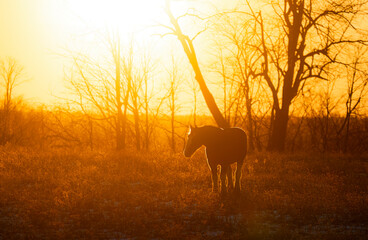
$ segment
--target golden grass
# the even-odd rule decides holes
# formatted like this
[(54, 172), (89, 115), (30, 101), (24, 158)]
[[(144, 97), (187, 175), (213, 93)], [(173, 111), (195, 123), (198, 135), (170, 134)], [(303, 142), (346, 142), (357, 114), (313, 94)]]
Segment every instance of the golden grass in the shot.
[(239, 197), (229, 196), (221, 200), (217, 194), (211, 193), (211, 185), (210, 174), (203, 156), (203, 151), (198, 152), (192, 159), (186, 159), (179, 154), (158, 153), (138, 154), (133, 152), (115, 153), (97, 152), (37, 151), (2, 147), (0, 153), (0, 239), (131, 239), (274, 239), (364, 239), (368, 230), (368, 162), (366, 157), (340, 156), (309, 156), (305, 154), (295, 155), (259, 154), (248, 156), (243, 172), (242, 193)]

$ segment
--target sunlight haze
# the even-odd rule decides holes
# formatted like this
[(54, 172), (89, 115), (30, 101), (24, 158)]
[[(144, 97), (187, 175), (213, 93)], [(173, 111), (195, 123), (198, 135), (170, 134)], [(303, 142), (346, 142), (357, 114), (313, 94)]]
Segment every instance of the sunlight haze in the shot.
[[(163, 11), (164, 0), (146, 0), (128, 1), (110, 0), (104, 1), (94, 0), (13, 0), (0, 0), (0, 57), (12, 56), (24, 66), (28, 81), (19, 88), (16, 93), (33, 102), (44, 103), (48, 104), (64, 92), (63, 73), (66, 59), (59, 55), (65, 54), (65, 49), (76, 51), (86, 48), (85, 41), (99, 41), (99, 39), (92, 39), (95, 32), (109, 30), (118, 31), (122, 35), (127, 35), (143, 31), (159, 23), (167, 21)], [(145, 38), (151, 38), (152, 31), (145, 34)], [(86, 49), (92, 51), (97, 49)]]

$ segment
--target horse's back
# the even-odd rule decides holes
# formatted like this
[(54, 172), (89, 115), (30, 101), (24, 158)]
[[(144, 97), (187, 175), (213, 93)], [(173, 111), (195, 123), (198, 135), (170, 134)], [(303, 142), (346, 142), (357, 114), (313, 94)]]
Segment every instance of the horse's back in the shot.
[(220, 164), (224, 162), (230, 163), (237, 162), (242, 162), (246, 156), (247, 148), (247, 136), (243, 130), (239, 128), (227, 128), (222, 130), (218, 137), (217, 144), (211, 148), (207, 148), (206, 150), (208, 157), (212, 158), (216, 163)]
[(226, 146), (226, 149), (232, 150), (234, 154), (238, 155), (243, 158), (245, 157), (247, 150), (247, 136), (245, 132), (240, 128), (228, 128), (223, 130), (224, 140), (223, 144)]

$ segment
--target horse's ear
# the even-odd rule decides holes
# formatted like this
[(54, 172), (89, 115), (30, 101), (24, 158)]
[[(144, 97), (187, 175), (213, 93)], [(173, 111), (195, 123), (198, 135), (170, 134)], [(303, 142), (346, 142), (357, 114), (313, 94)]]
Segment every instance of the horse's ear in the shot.
[(192, 125), (189, 125), (188, 133), (189, 135), (192, 131)]

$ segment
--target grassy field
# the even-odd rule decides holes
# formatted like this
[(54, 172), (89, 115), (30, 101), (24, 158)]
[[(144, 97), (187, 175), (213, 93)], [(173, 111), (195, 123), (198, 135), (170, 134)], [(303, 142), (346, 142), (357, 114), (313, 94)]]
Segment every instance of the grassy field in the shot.
[(187, 159), (180, 155), (161, 153), (137, 154), (132, 152), (119, 153), (58, 151), (46, 151), (42, 152), (23, 149), (14, 149), (2, 147), (0, 151), (0, 239), (364, 239), (368, 234), (368, 157), (362, 157), (331, 155), (326, 156), (298, 155), (256, 154), (248, 156), (243, 170), (242, 193), (237, 197), (230, 194), (222, 200), (218, 194), (211, 193), (211, 183), (210, 174), (201, 149), (192, 159)]

